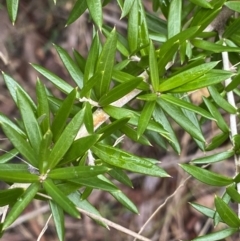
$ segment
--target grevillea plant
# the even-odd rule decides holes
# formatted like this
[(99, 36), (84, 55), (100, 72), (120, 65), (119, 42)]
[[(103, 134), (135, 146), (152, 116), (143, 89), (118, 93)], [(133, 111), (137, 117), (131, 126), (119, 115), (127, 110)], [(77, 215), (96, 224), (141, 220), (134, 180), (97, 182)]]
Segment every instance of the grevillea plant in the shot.
[[(2, 220), (0, 227), (1, 235), (19, 217), (24, 209), (36, 198), (49, 203), (59, 240), (64, 240), (64, 212), (78, 219), (83, 212), (105, 227), (111, 225), (87, 199), (93, 190), (98, 189), (109, 193), (125, 207), (133, 212), (138, 213), (136, 206), (114, 183), (114, 179), (127, 186), (133, 187), (127, 173), (131, 172), (168, 179), (168, 174), (155, 159), (137, 156), (121, 149), (120, 141), (126, 136), (141, 145), (154, 145), (167, 150), (169, 145), (177, 154), (181, 154), (181, 147), (173, 126), (177, 124), (189, 135), (203, 153), (201, 157), (179, 167), (196, 179), (210, 186), (224, 187), (224, 195), (215, 197), (215, 208), (211, 209), (196, 203), (190, 203), (194, 208), (213, 220), (215, 227), (219, 222), (226, 223), (226, 228), (207, 235), (195, 238), (194, 240), (221, 240), (240, 231), (240, 207), (237, 215), (230, 205), (230, 202), (240, 203), (240, 162), (239, 158), (240, 146), (240, 136), (237, 131), (237, 119), (239, 112), (235, 102), (240, 96), (238, 67), (240, 47), (240, 1), (210, 0), (152, 0), (152, 12), (146, 12), (142, 0), (116, 0), (122, 15), (121, 19), (127, 23), (126, 34), (118, 33), (118, 26), (111, 27), (103, 23), (103, 8), (110, 0), (77, 0), (65, 24), (70, 25), (87, 10), (94, 27), (92, 40), (87, 57), (83, 57), (77, 50), (73, 50), (74, 59), (60, 46), (54, 46), (63, 64), (75, 83), (71, 85), (53, 73), (39, 65), (32, 64), (33, 68), (52, 83), (55, 87), (65, 94), (66, 98), (60, 99), (54, 96), (39, 79), (36, 84), (36, 102), (32, 99), (19, 83), (6, 73), (2, 73), (5, 83), (19, 111), (21, 118), (17, 122), (0, 113), (1, 128), (15, 148), (0, 157), (0, 181), (7, 184), (5, 189), (0, 191), (0, 201)], [(222, 162), (231, 157), (235, 158), (236, 176), (225, 176), (205, 167), (217, 162)], [(215, 122), (220, 134), (211, 137), (211, 141), (207, 143), (201, 128), (207, 122)], [(205, 87), (210, 95), (203, 98), (199, 104), (193, 103), (189, 97), (191, 93)], [(6, 0), (10, 20), (14, 23), (17, 17), (18, 1)], [(232, 143), (230, 149), (208, 156), (208, 151), (217, 149), (220, 145), (228, 140)], [(121, 229), (140, 240), (151, 240), (141, 235)], [(10, 161), (19, 154), (22, 161), (17, 164)], [(138, 104), (136, 108), (130, 104), (133, 99)], [(223, 112), (229, 118), (228, 122), (222, 116)]]

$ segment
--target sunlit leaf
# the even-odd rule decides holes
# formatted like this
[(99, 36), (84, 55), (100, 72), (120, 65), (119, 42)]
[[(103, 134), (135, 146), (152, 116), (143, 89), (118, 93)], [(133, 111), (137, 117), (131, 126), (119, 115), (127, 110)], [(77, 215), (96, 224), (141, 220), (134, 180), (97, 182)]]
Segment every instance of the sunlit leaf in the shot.
[(65, 180), (70, 179), (85, 178), (97, 176), (97, 175), (105, 173), (111, 169), (105, 166), (74, 166), (72, 167), (66, 167), (53, 169), (53, 170), (49, 172), (48, 177), (54, 179)]
[(231, 227), (235, 228), (239, 228), (240, 224), (240, 219), (239, 219), (234, 211), (220, 198), (216, 196), (215, 199), (215, 203), (216, 209), (218, 213), (223, 221), (224, 222)]
[(26, 160), (28, 162), (34, 166), (37, 166), (37, 158), (32, 147), (30, 145), (28, 141), (24, 138), (11, 126), (6, 123), (2, 123), (2, 128), (4, 132), (9, 139), (17, 150), (21, 153)]
[(73, 90), (73, 87), (71, 86), (66, 82), (62, 79), (45, 68), (39, 65), (35, 64), (31, 64), (35, 70), (36, 70), (49, 80), (59, 89), (63, 92), (68, 94), (69, 93)]
[(49, 156), (49, 160), (48, 164), (46, 168), (52, 169), (51, 168), (56, 166), (61, 160), (62, 158), (68, 150), (77, 134), (77, 132), (82, 124), (83, 122), (84, 113), (82, 109), (81, 111), (80, 111), (76, 114), (67, 126), (66, 126), (61, 135), (55, 144)]
[(193, 241), (213, 241), (222, 240), (232, 235), (238, 231), (238, 229), (236, 228), (229, 228), (225, 229), (202, 236), (199, 237), (192, 240)]
[(19, 89), (17, 93), (17, 98), (19, 110), (20, 110), (23, 121), (24, 126), (30, 143), (35, 152), (38, 152), (40, 144), (42, 138), (42, 134), (38, 122), (25, 94)]
[(179, 164), (181, 168), (182, 168), (187, 172), (198, 180), (206, 184), (213, 186), (226, 186), (234, 182), (234, 180), (233, 179), (213, 172), (200, 167), (195, 166), (187, 164)]
[(7, 8), (10, 19), (11, 20), (13, 25), (14, 25), (17, 17), (17, 13), (19, 4), (19, 0), (8, 0), (6, 1), (7, 5)]
[(164, 92), (169, 90), (174, 89), (185, 84), (194, 80), (205, 74), (215, 67), (218, 63), (219, 62), (209, 62), (211, 63), (207, 63), (199, 65), (188, 70), (182, 72), (178, 74), (171, 77), (162, 83), (160, 84), (158, 89), (160, 92)]
[(55, 203), (59, 205), (62, 209), (71, 215), (76, 218), (80, 218), (80, 215), (74, 204), (71, 202), (69, 198), (65, 196), (62, 192), (54, 183), (51, 179), (46, 179), (45, 181), (44, 179), (43, 186), (46, 191), (47, 191), (48, 195), (52, 198)]
[(182, 1), (180, 0), (172, 0), (170, 4), (168, 19), (168, 38), (170, 38), (174, 36), (180, 32), (181, 30), (181, 19), (182, 5)]
[(96, 72), (102, 72), (102, 76), (100, 80), (99, 78), (98, 84), (99, 83), (96, 89), (98, 96), (101, 96), (106, 93), (109, 89), (111, 80), (112, 72), (114, 64), (117, 41), (116, 29), (114, 28), (111, 33), (108, 37), (107, 40), (104, 45), (102, 51), (100, 55), (97, 63)]
[(225, 2), (224, 5), (228, 7), (230, 9), (237, 12), (240, 12), (240, 2), (236, 1), (227, 1), (229, 2)]
[(89, 11), (92, 18), (95, 23), (98, 27), (100, 30), (102, 27), (103, 16), (102, 11), (102, 5), (101, 0), (86, 0)]
[(234, 151), (230, 150), (230, 151), (223, 152), (215, 154), (209, 156), (205, 156), (200, 158), (195, 159), (192, 161), (190, 162), (197, 164), (206, 164), (218, 162), (225, 160), (226, 160), (234, 155)]
[(70, 13), (68, 17), (68, 19), (66, 25), (66, 26), (69, 25), (75, 21), (84, 13), (87, 8), (87, 4), (86, 0), (77, 0)]
[(68, 118), (75, 100), (76, 98), (77, 89), (73, 89), (63, 102), (59, 109), (58, 110), (53, 120), (51, 128), (53, 135), (53, 140), (56, 142), (60, 136), (67, 123)]
[(64, 241), (65, 233), (64, 216), (63, 209), (58, 205), (54, 202), (53, 201), (49, 201), (50, 206), (53, 217), (53, 218), (55, 225), (59, 240), (62, 241)]
[(127, 152), (119, 150), (119, 149), (105, 145), (99, 143), (97, 144), (91, 148), (94, 154), (95, 154), (102, 160), (107, 163), (111, 165), (131, 171), (149, 175), (154, 176), (164, 177), (168, 177), (169, 175), (161, 168), (142, 158), (133, 155)]
[(27, 189), (17, 200), (17, 202), (13, 205), (4, 222), (3, 225), (2, 229), (4, 230), (10, 226), (20, 215), (22, 212), (28, 205), (33, 199), (39, 189), (40, 183), (32, 183)]
[(23, 188), (12, 188), (14, 189), (0, 190), (0, 207), (2, 207), (6, 205), (12, 205), (16, 202), (19, 197), (19, 196), (23, 194), (24, 190)]

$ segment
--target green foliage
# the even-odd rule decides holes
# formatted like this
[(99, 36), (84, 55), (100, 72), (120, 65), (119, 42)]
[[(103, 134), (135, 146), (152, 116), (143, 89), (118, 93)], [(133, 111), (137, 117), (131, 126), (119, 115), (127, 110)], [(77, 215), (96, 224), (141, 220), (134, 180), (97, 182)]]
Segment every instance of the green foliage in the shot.
[[(121, 149), (119, 142), (125, 135), (133, 141), (145, 145), (153, 145), (167, 150), (169, 144), (178, 155), (182, 152), (174, 126), (177, 125), (189, 134), (203, 152), (214, 150), (230, 138), (233, 146), (225, 151), (200, 157), (189, 164), (179, 164), (183, 170), (199, 181), (208, 185), (225, 188), (225, 194), (221, 197), (215, 196), (215, 210), (196, 203), (190, 203), (194, 208), (214, 221), (215, 226), (220, 222), (225, 223), (229, 228), (198, 237), (193, 240), (221, 240), (239, 231), (240, 219), (229, 204), (230, 200), (240, 204), (240, 195), (236, 187), (240, 180), (239, 173), (234, 177), (228, 177), (205, 168), (202, 164), (210, 165), (240, 155), (240, 135), (234, 132), (222, 114), (239, 116), (239, 110), (226, 96), (230, 94), (239, 96), (239, 75), (224, 67), (219, 53), (228, 53), (239, 74), (238, 66), (240, 47), (239, 19), (236, 14), (224, 20), (219, 17), (225, 6), (235, 12), (240, 12), (239, 1), (199, 0), (182, 1), (178, 0), (166, 1), (152, 0), (152, 10), (163, 14), (166, 19), (161, 19), (159, 14), (147, 12), (141, 0), (117, 1), (121, 14), (121, 18), (127, 21), (127, 30), (125, 35), (118, 32), (118, 27), (105, 26), (103, 18), (103, 8), (109, 1), (77, 0), (66, 21), (66, 27), (72, 23), (88, 9), (94, 28), (92, 42), (86, 59), (73, 49), (74, 60), (66, 50), (59, 46), (54, 46), (64, 66), (74, 82), (73, 86), (40, 65), (31, 64), (33, 68), (46, 78), (60, 91), (66, 96), (62, 99), (55, 98), (39, 79), (36, 85), (36, 101), (11, 77), (3, 73), (5, 83), (19, 111), (21, 117), (20, 121), (13, 121), (0, 112), (0, 120), (1, 128), (15, 148), (0, 157), (0, 181), (13, 186), (13, 188), (0, 190), (0, 206), (10, 205), (11, 208), (0, 227), (1, 235), (14, 222), (33, 199), (39, 199), (41, 195), (50, 206), (59, 240), (64, 240), (65, 231), (64, 222), (64, 211), (76, 218), (80, 218), (80, 209), (84, 210), (101, 225), (108, 227), (101, 219), (101, 214), (87, 200), (93, 189), (99, 189), (109, 193), (125, 207), (134, 213), (138, 213), (137, 208), (113, 181), (132, 187), (128, 172), (138, 173), (163, 178), (169, 177), (168, 173), (159, 165), (157, 160), (137, 156)], [(202, 126), (209, 121), (215, 122), (219, 131), (208, 144), (202, 130)], [(209, 97), (202, 97), (201, 103), (197, 104), (186, 96), (204, 87), (208, 89)], [(17, 18), (18, 2), (8, 0), (6, 8), (13, 25)], [(10, 161), (20, 153), (23, 164), (14, 164)], [(15, 183), (26, 183), (22, 188), (14, 187)], [(136, 105), (129, 105), (131, 100), (136, 100)], [(228, 84), (224, 86), (224, 80), (228, 80)], [(221, 26), (213, 25), (219, 21)]]

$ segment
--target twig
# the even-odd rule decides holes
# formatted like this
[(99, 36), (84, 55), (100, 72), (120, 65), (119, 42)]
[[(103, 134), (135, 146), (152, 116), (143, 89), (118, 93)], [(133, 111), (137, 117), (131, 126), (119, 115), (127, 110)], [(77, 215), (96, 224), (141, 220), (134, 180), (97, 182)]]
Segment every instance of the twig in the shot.
[(144, 241), (152, 241), (149, 239), (144, 237), (139, 234), (132, 231), (122, 226), (110, 221), (109, 220), (99, 216), (92, 213), (87, 212), (87, 211), (80, 208), (77, 208), (80, 212), (85, 214), (90, 217), (99, 221), (101, 221), (108, 225), (109, 226), (118, 230), (131, 236), (135, 237), (135, 239), (138, 239)]
[(43, 228), (38, 237), (37, 241), (41, 241), (40, 240), (46, 231), (48, 227), (48, 224), (51, 218), (52, 218), (52, 214), (51, 214), (46, 222), (46, 223)]
[[(186, 178), (178, 187), (171, 195), (166, 198), (164, 202), (160, 205), (148, 219), (141, 228), (139, 232), (137, 233), (140, 234), (141, 234), (144, 229), (147, 225), (154, 217), (166, 204), (172, 197), (174, 197), (179, 190), (179, 189), (183, 187), (187, 181), (192, 177), (190, 176)], [(133, 240), (136, 241), (136, 238)]]
[[(233, 137), (233, 136), (238, 134), (237, 127), (237, 125), (236, 114), (230, 114), (230, 118), (229, 116), (230, 122), (230, 136)], [(230, 64), (229, 57), (227, 52), (222, 52), (223, 68), (225, 70), (230, 70)], [(234, 107), (237, 108), (235, 102), (233, 91), (229, 91), (228, 93), (227, 91), (227, 99), (229, 103), (230, 104)], [(240, 171), (240, 164), (239, 155), (235, 154), (234, 156), (235, 162), (236, 171), (235, 173), (236, 177), (239, 173)], [(225, 84), (226, 86), (230, 84), (232, 80), (231, 78), (227, 78), (229, 79), (225, 80)], [(238, 216), (240, 219), (240, 204), (238, 204)], [(240, 193), (240, 183), (238, 183), (237, 186), (238, 193)], [(222, 45), (226, 45), (224, 41)], [(220, 33), (220, 37), (221, 39), (221, 35)]]

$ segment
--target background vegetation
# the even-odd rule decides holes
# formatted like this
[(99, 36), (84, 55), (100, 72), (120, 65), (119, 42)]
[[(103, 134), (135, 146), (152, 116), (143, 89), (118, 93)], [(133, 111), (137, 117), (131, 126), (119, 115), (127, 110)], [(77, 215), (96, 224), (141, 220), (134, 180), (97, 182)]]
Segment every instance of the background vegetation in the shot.
[[(239, 57), (239, 1), (208, 1), (202, 0), (142, 1), (138, 0), (124, 1), (58, 1), (56, 5), (51, 1), (39, 2), (21, 0), (18, 6), (18, 1), (2, 2), (1, 19), (1, 66), (3, 73), (1, 83), (1, 112), (0, 119), (2, 130), (0, 166), (1, 193), (0, 200), (2, 219), (1, 229), (4, 239), (25, 240), (45, 239), (76, 240), (113, 240), (124, 240), (136, 238), (140, 240), (237, 240), (240, 223), (238, 211), (239, 153), (238, 117), (239, 83), (238, 67)], [(210, 236), (197, 237), (206, 234)]]

